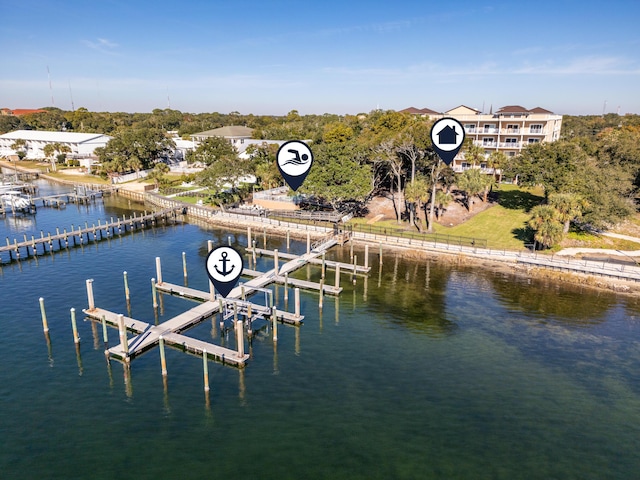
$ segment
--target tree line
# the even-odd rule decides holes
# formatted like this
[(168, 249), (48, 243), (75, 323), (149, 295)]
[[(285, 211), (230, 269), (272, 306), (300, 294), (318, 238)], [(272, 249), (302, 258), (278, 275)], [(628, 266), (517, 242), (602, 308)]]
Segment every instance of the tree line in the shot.
[[(284, 116), (243, 115), (237, 112), (191, 114), (169, 109), (157, 109), (150, 113), (102, 113), (80, 108), (72, 112), (49, 108), (47, 112), (17, 117), (0, 117), (0, 132), (22, 128), (107, 133), (115, 138), (99, 152), (104, 174), (153, 168), (175, 146), (165, 132), (172, 130), (183, 136), (227, 125), (245, 125), (254, 129), (253, 138), (286, 140), (301, 139), (311, 141), (316, 162), (300, 191), (336, 208), (359, 208), (373, 195), (386, 194), (393, 200), (397, 222), (407, 221), (422, 231), (429, 231), (458, 193), (468, 210), (472, 210), (476, 200), (486, 202), (493, 186), (508, 178), (522, 185), (543, 186), (546, 203), (533, 209), (529, 224), (539, 245), (550, 246), (559, 241), (572, 222), (586, 228), (605, 228), (636, 212), (635, 202), (640, 184), (640, 115), (564, 116), (560, 141), (532, 144), (514, 157), (508, 157), (499, 151), (486, 156), (483, 148), (467, 142), (463, 148), (466, 162), (474, 166), (483, 165), (485, 174), (475, 167), (456, 174), (439, 160), (432, 148), (429, 134), (432, 123), (407, 114), (379, 110), (357, 115), (300, 115), (295, 109)], [(241, 160), (230, 142), (214, 138), (201, 143), (186, 159), (191, 162), (199, 162), (206, 167), (197, 180), (218, 190), (248, 174), (256, 175), (261, 189), (283, 184), (274, 160), (278, 146), (266, 144), (250, 146), (250, 160)], [(163, 169), (159, 167), (156, 178), (162, 178)]]

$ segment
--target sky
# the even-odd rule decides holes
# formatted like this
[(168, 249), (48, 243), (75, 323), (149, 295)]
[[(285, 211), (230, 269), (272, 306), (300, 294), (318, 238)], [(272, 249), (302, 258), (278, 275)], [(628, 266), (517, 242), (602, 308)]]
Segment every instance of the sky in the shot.
[(19, 108), (57, 107), (66, 110), (83, 107), (93, 111), (147, 112), (167, 108), (196, 113), (205, 112), (281, 115), (295, 109), (301, 114), (354, 114), (379, 109), (428, 108), (442, 112), (463, 104), (487, 112), (506, 105), (539, 106), (560, 114), (640, 113), (640, 1), (545, 0), (500, 2), (477, 0), (434, 1), (286, 0), (137, 1), (133, 0), (70, 1), (0, 0), (0, 107)]

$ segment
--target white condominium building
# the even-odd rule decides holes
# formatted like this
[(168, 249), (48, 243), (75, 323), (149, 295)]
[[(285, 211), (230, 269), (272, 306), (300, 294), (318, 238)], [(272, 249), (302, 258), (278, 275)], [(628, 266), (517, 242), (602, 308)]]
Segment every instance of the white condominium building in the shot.
[[(464, 127), (466, 137), (485, 150), (486, 156), (495, 151), (502, 151), (508, 156), (514, 156), (529, 144), (541, 142), (552, 142), (559, 139), (562, 121), (562, 115), (556, 115), (545, 109), (538, 107), (529, 110), (523, 107), (515, 105), (502, 107), (494, 113), (485, 114), (475, 109), (462, 105), (441, 114), (429, 109), (419, 109), (411, 108), (401, 111), (435, 120), (445, 117), (456, 118)], [(457, 172), (473, 166), (464, 160), (464, 148), (454, 160), (452, 166)], [(480, 164), (479, 168), (486, 168), (486, 164)]]

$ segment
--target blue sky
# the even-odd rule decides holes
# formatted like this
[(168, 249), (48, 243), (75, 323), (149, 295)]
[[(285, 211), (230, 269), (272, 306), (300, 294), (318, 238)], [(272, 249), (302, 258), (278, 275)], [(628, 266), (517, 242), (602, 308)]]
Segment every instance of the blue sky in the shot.
[(0, 0), (2, 23), (0, 30), (0, 107), (33, 108), (52, 105), (68, 110), (82, 106), (94, 111), (146, 112), (168, 106), (186, 112), (240, 112), (246, 114), (284, 114), (294, 109), (303, 114), (368, 112), (376, 108), (399, 110), (411, 106), (443, 111), (461, 104), (481, 109), (516, 104), (531, 108), (538, 106), (563, 114), (599, 114), (603, 112), (640, 113), (640, 1), (545, 0), (500, 2), (486, 1), (333, 1), (251, 1), (137, 1), (133, 0), (71, 1)]

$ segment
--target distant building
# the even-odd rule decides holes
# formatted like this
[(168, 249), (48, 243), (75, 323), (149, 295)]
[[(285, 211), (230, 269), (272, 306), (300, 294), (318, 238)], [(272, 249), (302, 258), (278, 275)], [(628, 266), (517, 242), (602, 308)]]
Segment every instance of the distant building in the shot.
[(9, 116), (19, 116), (31, 114), (42, 113), (47, 113), (47, 111), (42, 109), (18, 109), (0, 108), (0, 115)]
[(253, 128), (241, 126), (227, 126), (190, 135), (196, 144), (208, 138), (217, 137), (222, 137), (228, 140), (236, 149), (240, 158), (248, 159), (249, 155), (245, 151), (251, 145), (273, 144), (282, 145), (286, 141), (274, 140), (252, 139)]
[(95, 157), (94, 150), (99, 147), (104, 147), (112, 137), (103, 134), (91, 133), (83, 133), (48, 131), (24, 130), (19, 130), (0, 135), (0, 156), (10, 156), (18, 154), (12, 147), (16, 140), (23, 139), (26, 143), (25, 149), (27, 159), (45, 159), (44, 147), (49, 144), (53, 144), (57, 143), (68, 146), (71, 152), (67, 154), (68, 158), (80, 160), (83, 166), (90, 167), (91, 160)]
[[(435, 120), (445, 117), (452, 117), (459, 121), (463, 124), (466, 136), (472, 140), (474, 144), (484, 148), (486, 156), (495, 151), (502, 151), (508, 156), (514, 156), (529, 144), (541, 142), (552, 142), (559, 139), (562, 121), (562, 115), (557, 115), (550, 111), (539, 107), (528, 109), (518, 105), (505, 106), (493, 113), (486, 114), (474, 108), (462, 105), (442, 113), (437, 113), (429, 109), (417, 109), (413, 107), (400, 111)], [(455, 158), (452, 166), (457, 172), (473, 167), (470, 163), (465, 161), (464, 149)], [(478, 167), (486, 169), (486, 163), (481, 163)], [(434, 113), (423, 113), (428, 111)]]

